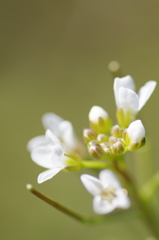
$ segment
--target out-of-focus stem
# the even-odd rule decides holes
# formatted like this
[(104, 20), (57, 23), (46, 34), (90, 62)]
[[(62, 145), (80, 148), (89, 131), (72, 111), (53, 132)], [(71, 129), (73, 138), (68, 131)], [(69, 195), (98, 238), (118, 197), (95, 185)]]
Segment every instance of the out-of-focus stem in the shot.
[(156, 236), (157, 238), (158, 240), (159, 238), (159, 229), (156, 223), (152, 213), (149, 209), (149, 208), (145, 201), (141, 198), (139, 193), (133, 180), (128, 173), (128, 172), (122, 169), (120, 169), (116, 160), (114, 160), (114, 166), (117, 172), (122, 175), (131, 188), (133, 192), (133, 196), (136, 203), (141, 213), (140, 215), (143, 220), (153, 234), (155, 238)]
[(140, 191), (140, 195), (144, 201), (148, 201), (147, 202), (151, 200), (151, 199), (154, 195), (156, 192), (156, 191), (159, 187), (159, 172), (155, 173), (157, 174), (153, 174), (155, 175), (151, 177), (149, 181), (147, 181), (147, 183), (142, 187)]

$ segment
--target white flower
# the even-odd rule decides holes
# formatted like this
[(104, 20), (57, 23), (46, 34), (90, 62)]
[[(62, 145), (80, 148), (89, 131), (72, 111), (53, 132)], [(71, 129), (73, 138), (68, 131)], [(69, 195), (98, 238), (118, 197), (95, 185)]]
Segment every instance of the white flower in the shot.
[(66, 162), (66, 161), (68, 158), (68, 157), (64, 155), (64, 151), (60, 141), (50, 130), (46, 130), (46, 135), (41, 137), (37, 137), (37, 141), (41, 142), (41, 140), (45, 140), (43, 142), (43, 144), (37, 146), (32, 149), (31, 153), (31, 157), (34, 162), (39, 165), (43, 167), (49, 169), (39, 174), (38, 179), (38, 183), (41, 183), (47, 180), (52, 178), (54, 176), (61, 170), (67, 167), (68, 166)]
[[(55, 114), (51, 113), (46, 113), (42, 118), (42, 122), (46, 130), (49, 129), (60, 139), (63, 145), (63, 146), (67, 151), (74, 152), (77, 150), (79, 146), (78, 147), (79, 142), (74, 132), (71, 122), (67, 121), (64, 120)], [(48, 139), (44, 136), (39, 136), (30, 140), (27, 146), (28, 150), (31, 152), (34, 148), (38, 146), (47, 144), (48, 143)]]
[(133, 121), (125, 131), (123, 135), (127, 146), (128, 146), (128, 150), (133, 150), (137, 149), (142, 146), (145, 142), (145, 129), (141, 121), (142, 120), (135, 120), (137, 121)]
[(153, 92), (155, 88), (157, 83), (154, 81), (150, 81), (148, 82), (140, 89), (138, 94), (135, 93), (135, 86), (133, 78), (130, 76), (125, 76), (127, 77), (119, 78), (115, 78), (114, 83), (114, 89), (115, 99), (117, 107), (118, 108), (124, 109), (126, 111), (131, 111), (135, 116), (139, 110), (140, 111), (142, 107), (143, 107), (150, 97)]
[(112, 211), (117, 208), (121, 208), (125, 209), (129, 207), (130, 206), (130, 202), (125, 191), (121, 186), (118, 180), (115, 176), (112, 171), (108, 170), (102, 170), (99, 175), (99, 179), (95, 177), (91, 176), (87, 174), (83, 174), (81, 177), (81, 180), (88, 192), (94, 196), (93, 203), (93, 209), (95, 213), (100, 214), (106, 214)]

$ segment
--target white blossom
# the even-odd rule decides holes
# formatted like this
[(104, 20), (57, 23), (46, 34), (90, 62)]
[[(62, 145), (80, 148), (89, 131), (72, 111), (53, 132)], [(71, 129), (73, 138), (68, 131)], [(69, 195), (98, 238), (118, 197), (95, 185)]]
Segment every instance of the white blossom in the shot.
[(125, 111), (129, 111), (133, 114), (136, 115), (142, 108), (148, 100), (153, 92), (155, 88), (157, 83), (154, 81), (148, 81), (139, 91), (137, 95), (135, 92), (135, 86), (133, 78), (130, 76), (125, 76), (127, 77), (119, 78), (115, 78), (114, 83), (114, 91), (117, 108), (122, 109)]
[[(38, 179), (38, 183), (41, 183), (47, 180), (52, 178), (54, 176), (61, 170), (67, 167), (68, 166), (66, 162), (68, 158), (65, 154), (64, 150), (59, 139), (49, 130), (46, 131), (45, 139), (43, 142), (43, 144), (37, 146), (32, 149), (31, 153), (31, 157), (34, 162), (39, 165), (43, 167), (49, 169), (39, 174)], [(33, 141), (37, 142), (35, 140), (39, 141), (40, 138), (37, 137), (37, 138), (33, 140)]]
[(95, 213), (100, 214), (106, 214), (112, 211), (117, 208), (121, 208), (125, 209), (129, 207), (130, 206), (130, 202), (125, 191), (121, 186), (118, 180), (111, 170), (102, 170), (99, 175), (99, 179), (93, 176), (86, 174), (81, 175), (81, 180), (83, 184), (89, 193), (94, 196), (93, 203), (93, 209)]
[[(55, 114), (51, 113), (47, 113), (43, 115), (42, 120), (43, 125), (45, 129), (45, 130), (50, 129), (60, 140), (63, 145), (63, 148), (70, 152), (75, 152), (80, 146), (82, 149), (82, 145), (81, 147), (79, 141), (77, 138), (73, 129), (71, 122), (67, 121), (64, 120)], [(38, 146), (47, 144), (48, 142), (48, 141), (44, 135), (33, 138), (33, 139), (30, 140), (27, 146), (28, 150), (31, 152), (34, 148)]]

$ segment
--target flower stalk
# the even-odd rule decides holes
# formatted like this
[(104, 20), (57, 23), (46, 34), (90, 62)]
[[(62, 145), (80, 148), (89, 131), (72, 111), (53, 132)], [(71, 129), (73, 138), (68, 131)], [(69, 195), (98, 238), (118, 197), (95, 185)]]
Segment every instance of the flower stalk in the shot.
[(129, 185), (132, 191), (134, 200), (135, 200), (136, 204), (137, 205), (140, 212), (140, 218), (144, 221), (146, 225), (152, 233), (155, 238), (159, 239), (159, 229), (157, 224), (155, 220), (151, 208), (150, 210), (148, 205), (143, 198), (140, 197), (140, 194), (133, 179), (130, 176), (126, 170), (120, 169), (120, 168), (117, 161), (115, 159), (114, 162), (114, 166), (116, 170), (125, 180)]
[(108, 215), (100, 216), (89, 216), (91, 217), (82, 216), (82, 215), (67, 207), (59, 203), (53, 199), (36, 190), (31, 184), (27, 184), (26, 188), (29, 191), (34, 195), (40, 199), (53, 207), (58, 210), (76, 220), (82, 223), (87, 225), (98, 224), (109, 222), (112, 222), (120, 220), (125, 220), (134, 218), (138, 216), (138, 213), (131, 210), (119, 211), (116, 213), (112, 213)]

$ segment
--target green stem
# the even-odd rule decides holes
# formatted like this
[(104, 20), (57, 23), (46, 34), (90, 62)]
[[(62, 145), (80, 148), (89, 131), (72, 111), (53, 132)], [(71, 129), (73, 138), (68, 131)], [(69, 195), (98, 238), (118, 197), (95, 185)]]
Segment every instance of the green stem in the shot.
[(129, 219), (132, 217), (136, 216), (136, 212), (135, 214), (134, 211), (127, 210), (102, 216), (92, 217), (87, 217), (83, 216), (69, 208), (61, 204), (45, 195), (33, 188), (34, 187), (30, 184), (26, 184), (28, 185), (26, 186), (29, 191), (40, 199), (47, 203), (58, 210), (75, 219), (83, 223), (84, 224), (89, 224), (87, 225), (94, 224), (100, 224), (106, 222), (111, 222), (115, 220), (120, 220), (121, 222), (121, 218), (123, 220)]
[(35, 189), (33, 187), (31, 184), (27, 184), (27, 186), (26, 186), (29, 191), (42, 200), (58, 210), (70, 216), (79, 221), (84, 222), (86, 221), (85, 217), (81, 216), (80, 214), (76, 213), (72, 210), (68, 208), (54, 200), (47, 196), (41, 193)]
[(81, 167), (88, 168), (90, 168), (103, 169), (107, 168), (112, 169), (113, 167), (113, 166), (106, 162), (97, 161), (83, 160), (81, 163)]
[(143, 200), (148, 202), (153, 197), (157, 190), (159, 186), (159, 172), (158, 172), (153, 176), (152, 176), (150, 180), (142, 187), (140, 191), (140, 195)]
[(145, 223), (153, 234), (158, 240), (159, 238), (159, 229), (156, 223), (152, 213), (149, 209), (147, 204), (142, 199), (139, 194), (135, 184), (133, 180), (125, 170), (119, 168), (117, 161), (114, 161), (114, 165), (116, 169), (117, 172), (122, 175), (131, 188), (134, 194), (133, 195), (135, 201), (138, 207), (141, 212), (141, 216)]

